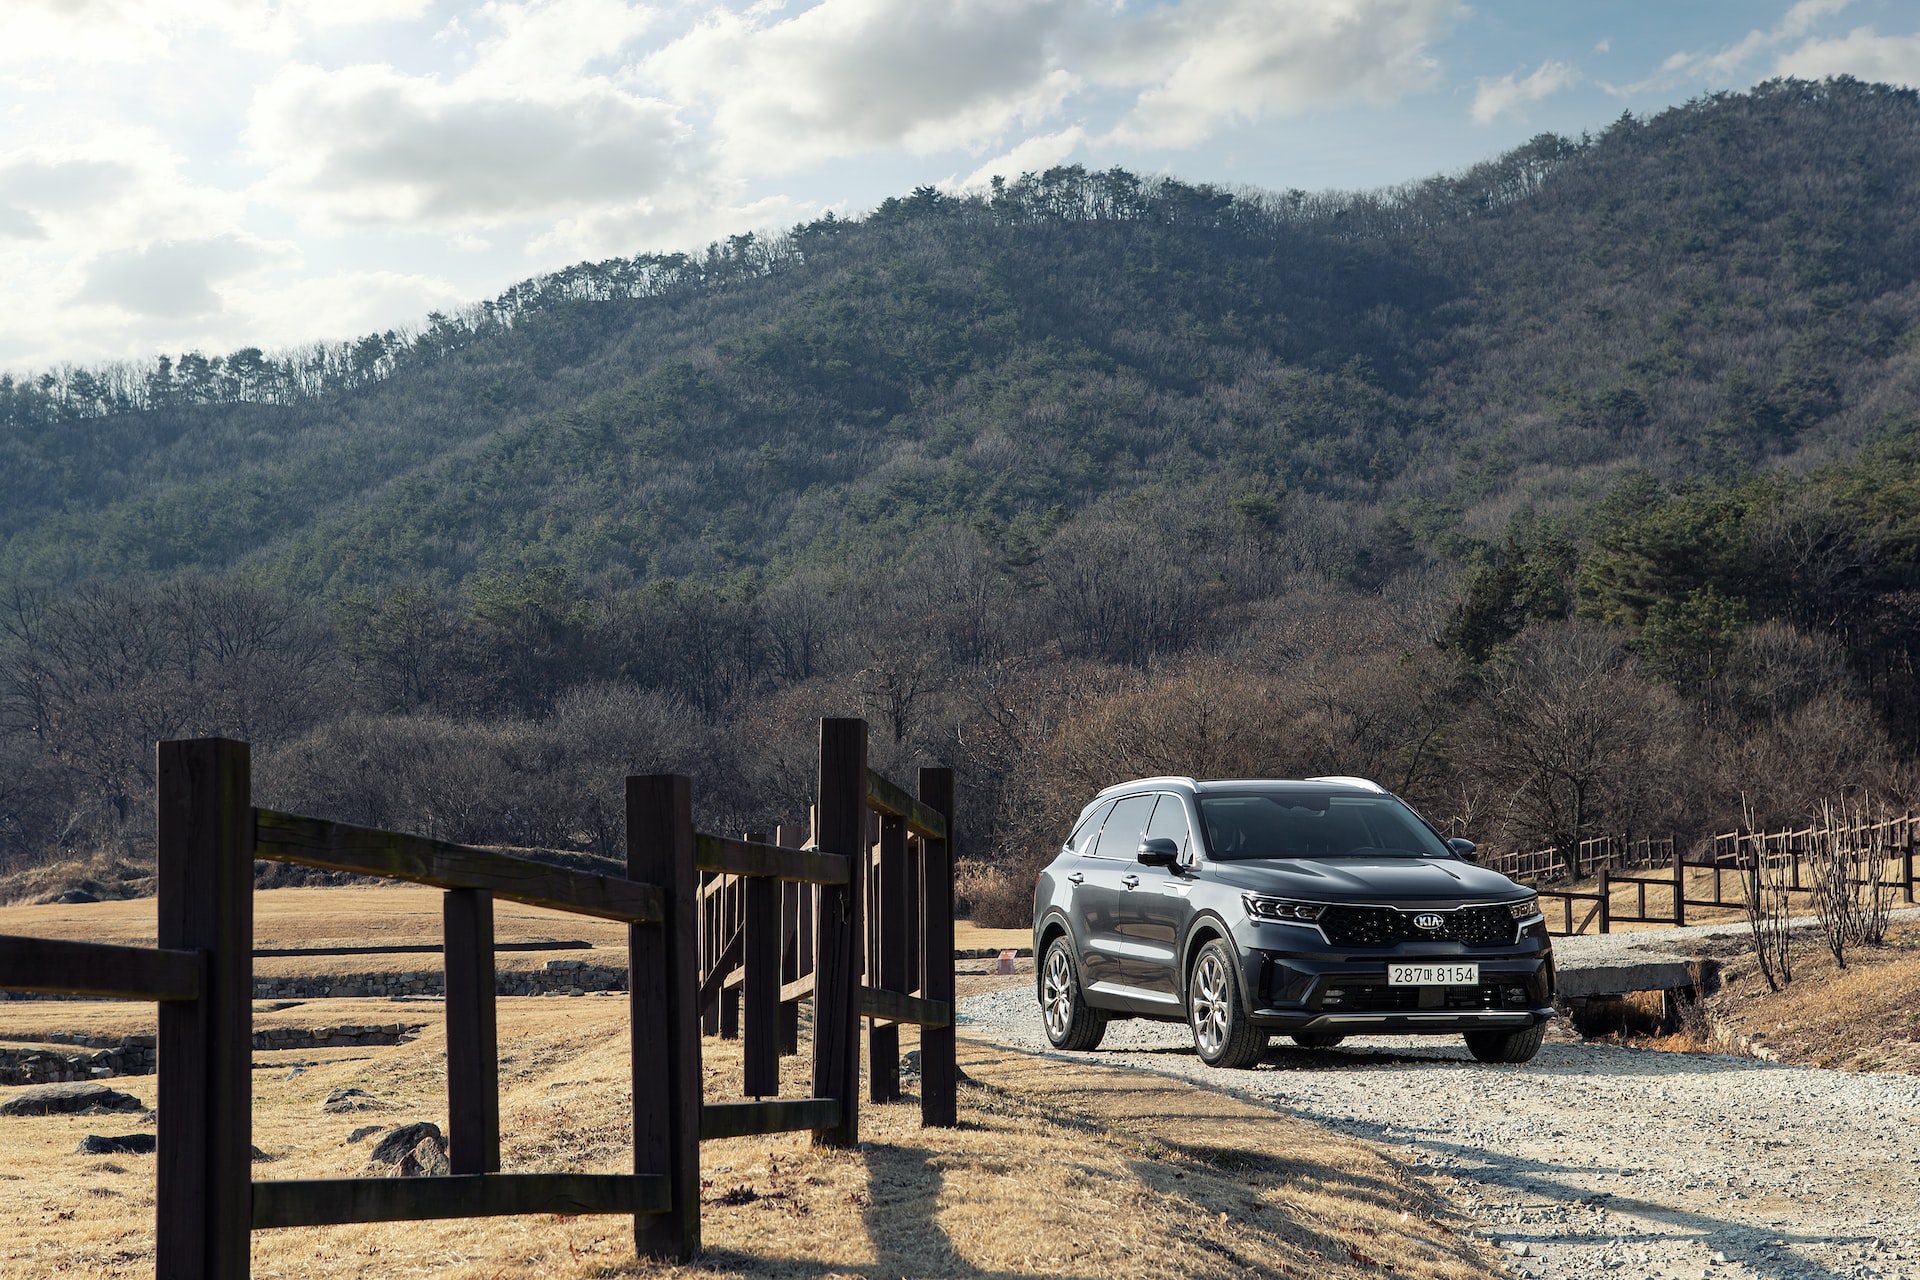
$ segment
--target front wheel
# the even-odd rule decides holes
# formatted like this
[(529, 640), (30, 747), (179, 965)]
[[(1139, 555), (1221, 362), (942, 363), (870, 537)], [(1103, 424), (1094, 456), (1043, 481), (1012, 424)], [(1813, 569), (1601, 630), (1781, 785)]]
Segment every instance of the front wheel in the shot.
[(1207, 1065), (1242, 1070), (1257, 1063), (1268, 1045), (1268, 1034), (1250, 1022), (1241, 988), (1236, 954), (1228, 944), (1215, 938), (1201, 949), (1189, 982), (1188, 999), (1189, 1019), (1199, 1056)]
[(1514, 1064), (1530, 1061), (1537, 1053), (1543, 1041), (1545, 1027), (1543, 1023), (1525, 1030), (1513, 1032), (1493, 1031), (1470, 1031), (1464, 1033), (1465, 1042), (1473, 1056), (1480, 1062)]
[(1108, 1022), (1107, 1014), (1086, 1005), (1081, 987), (1070, 941), (1062, 936), (1056, 939), (1047, 950), (1043, 964), (1040, 995), (1044, 1026), (1050, 1043), (1058, 1049), (1077, 1051), (1092, 1050), (1102, 1041)]

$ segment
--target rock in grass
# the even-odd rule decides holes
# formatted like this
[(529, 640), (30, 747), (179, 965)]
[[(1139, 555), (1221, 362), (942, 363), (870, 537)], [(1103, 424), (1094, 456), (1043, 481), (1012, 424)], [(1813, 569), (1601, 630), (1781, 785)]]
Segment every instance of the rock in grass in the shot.
[(347, 1138), (348, 1144), (356, 1144), (363, 1139), (381, 1131), (384, 1126), (376, 1125), (369, 1125), (354, 1129)]
[(338, 1114), (384, 1109), (389, 1105), (357, 1088), (343, 1088), (330, 1091), (322, 1107), (327, 1113)]
[(396, 1127), (379, 1140), (370, 1154), (370, 1167), (383, 1166), (390, 1176), (441, 1176), (450, 1172), (446, 1156), (447, 1143), (438, 1126), (429, 1121)]
[(150, 1154), (156, 1151), (156, 1138), (150, 1134), (133, 1134), (117, 1136), (87, 1135), (76, 1148), (77, 1153), (95, 1155), (128, 1154)]
[(0, 1116), (38, 1116), (79, 1113), (98, 1114), (146, 1110), (145, 1105), (133, 1096), (115, 1091), (102, 1084), (91, 1082), (63, 1082), (28, 1087), (13, 1093), (0, 1103)]

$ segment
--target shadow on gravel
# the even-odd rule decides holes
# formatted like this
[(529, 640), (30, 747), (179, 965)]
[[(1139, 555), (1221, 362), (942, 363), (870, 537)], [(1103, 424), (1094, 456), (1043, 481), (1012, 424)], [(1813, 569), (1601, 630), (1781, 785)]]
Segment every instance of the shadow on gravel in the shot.
[[(1570, 1205), (1602, 1203), (1610, 1212), (1630, 1214), (1686, 1233), (1710, 1250), (1717, 1250), (1762, 1276), (1814, 1280), (1842, 1280), (1855, 1274), (1851, 1269), (1836, 1270), (1798, 1253), (1786, 1258), (1768, 1258), (1761, 1250), (1776, 1240), (1789, 1244), (1863, 1243), (1874, 1238), (1870, 1233), (1847, 1236), (1797, 1233), (1788, 1228), (1752, 1226), (1634, 1196), (1592, 1191), (1557, 1180), (1567, 1171), (1562, 1165), (1493, 1152), (1474, 1145), (1419, 1137), (1372, 1122), (1349, 1120), (1338, 1126), (1345, 1132), (1398, 1148), (1410, 1146), (1479, 1163), (1479, 1168), (1454, 1167), (1448, 1171), (1462, 1181), (1504, 1186)], [(1590, 1247), (1605, 1237), (1581, 1238), (1549, 1232), (1530, 1232), (1520, 1228), (1501, 1228), (1500, 1236), (1550, 1248), (1570, 1245)], [(1580, 1166), (1579, 1173), (1631, 1177), (1624, 1169), (1589, 1164)], [(1658, 1242), (1663, 1238), (1620, 1234), (1623, 1245)]]

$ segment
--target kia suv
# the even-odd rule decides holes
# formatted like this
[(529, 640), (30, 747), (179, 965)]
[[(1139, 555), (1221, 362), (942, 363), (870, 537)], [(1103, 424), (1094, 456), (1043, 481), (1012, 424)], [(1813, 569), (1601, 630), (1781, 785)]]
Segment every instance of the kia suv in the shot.
[(1325, 1049), (1354, 1034), (1462, 1034), (1471, 1053), (1482, 1062), (1521, 1063), (1534, 1057), (1553, 1011), (1554, 973), (1551, 945), (1535, 894), (1504, 876), (1471, 862), (1472, 842), (1444, 839), (1408, 805), (1364, 778), (1207, 782), (1163, 776), (1103, 790), (1081, 813), (1064, 847), (1037, 879), (1034, 921), (1038, 997), (1047, 1036), (1058, 1049), (1091, 1050), (1114, 1017), (1188, 1022), (1201, 1060), (1222, 1067), (1247, 1067), (1259, 1060), (1274, 1033), (1287, 1033), (1300, 1046)]

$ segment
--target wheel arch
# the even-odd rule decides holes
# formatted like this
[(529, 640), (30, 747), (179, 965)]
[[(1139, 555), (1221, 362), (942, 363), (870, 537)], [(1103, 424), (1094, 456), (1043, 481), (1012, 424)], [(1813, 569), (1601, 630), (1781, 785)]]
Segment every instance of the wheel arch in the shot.
[[(1044, 977), (1046, 954), (1055, 940), (1064, 937), (1073, 945), (1072, 932), (1065, 917), (1057, 909), (1047, 912), (1036, 932), (1036, 944), (1034, 952), (1034, 968), (1036, 992), (1040, 990)], [(1075, 970), (1079, 969), (1077, 953), (1075, 959)]]
[(1182, 950), (1178, 977), (1179, 993), (1184, 1003), (1191, 973), (1200, 951), (1210, 941), (1224, 941), (1238, 953), (1233, 943), (1230, 929), (1220, 917), (1210, 914), (1201, 914), (1190, 925)]

